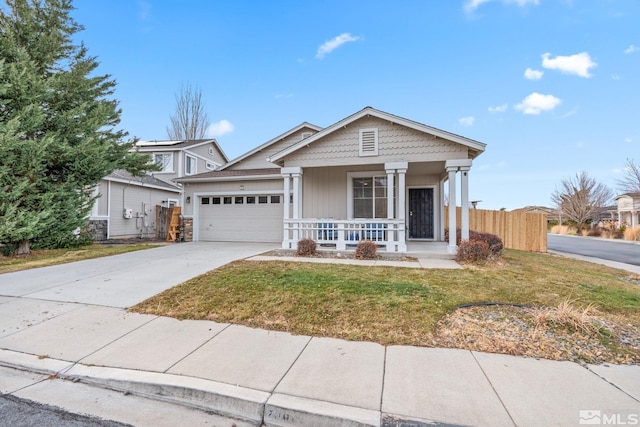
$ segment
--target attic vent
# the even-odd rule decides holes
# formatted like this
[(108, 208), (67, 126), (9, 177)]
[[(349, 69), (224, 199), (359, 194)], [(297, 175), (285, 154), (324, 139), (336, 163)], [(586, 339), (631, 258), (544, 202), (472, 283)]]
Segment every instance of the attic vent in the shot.
[(311, 132), (302, 132), (301, 136), (301, 140), (303, 140), (313, 135), (313, 133)]
[(378, 156), (378, 128), (371, 128), (369, 129), (359, 129), (359, 156)]

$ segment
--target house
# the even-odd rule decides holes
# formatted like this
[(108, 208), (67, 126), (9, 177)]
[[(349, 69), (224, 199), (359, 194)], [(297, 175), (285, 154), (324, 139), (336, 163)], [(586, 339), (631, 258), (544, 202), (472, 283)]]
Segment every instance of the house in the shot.
[(617, 205), (617, 209), (618, 223), (620, 226), (624, 225), (628, 227), (635, 227), (640, 226), (640, 192), (633, 192), (620, 195), (615, 198)]
[[(443, 241), (445, 234), (445, 193), (448, 188), (449, 201), (456, 202), (457, 179), (460, 179), (461, 231), (463, 240), (468, 239), (469, 175), (473, 160), (485, 150), (486, 144), (372, 108), (367, 107), (323, 129), (305, 122), (270, 140), (260, 146), (214, 170), (176, 178), (175, 181), (183, 185), (185, 226), (192, 227), (193, 240), (278, 242), (285, 248), (295, 248), (299, 239), (309, 237), (321, 244), (343, 249), (364, 239), (373, 240), (388, 251), (406, 252), (408, 241)], [(448, 250), (453, 254), (456, 249), (456, 234), (450, 232)], [(456, 224), (456, 209), (449, 209), (449, 223)]]
[(197, 140), (167, 141), (138, 141), (136, 145), (139, 152), (149, 154), (152, 161), (160, 165), (161, 171), (149, 173), (142, 177), (135, 177), (125, 171), (118, 170), (101, 180), (95, 191), (97, 197), (89, 222), (89, 227), (96, 241), (118, 238), (152, 238), (156, 236), (155, 209), (157, 205), (165, 207), (180, 206), (184, 205), (182, 186), (173, 182), (175, 178), (193, 175), (209, 170), (214, 170), (229, 161), (215, 139), (201, 139)]
[(155, 205), (169, 207), (178, 205), (182, 196), (182, 188), (175, 184), (164, 181), (148, 174), (138, 178), (123, 170), (117, 170), (102, 179), (94, 191), (97, 197), (90, 216), (88, 226), (93, 235), (95, 241), (101, 241), (119, 238), (154, 238), (156, 234), (155, 227)]
[(534, 206), (527, 206), (523, 208), (514, 209), (510, 212), (526, 213), (543, 214), (547, 215), (547, 222), (559, 222), (561, 217), (559, 214), (557, 209), (547, 207), (543, 206), (538, 206), (532, 205)]

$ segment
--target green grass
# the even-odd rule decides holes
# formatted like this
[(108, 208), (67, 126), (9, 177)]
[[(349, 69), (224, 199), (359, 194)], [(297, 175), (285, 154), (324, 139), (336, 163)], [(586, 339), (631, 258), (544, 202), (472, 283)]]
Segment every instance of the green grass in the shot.
[(640, 287), (624, 280), (629, 273), (594, 264), (550, 255), (506, 250), (503, 260), (500, 264), (454, 270), (419, 269), (302, 263), (237, 261), (166, 291), (134, 307), (133, 311), (170, 316), (182, 319), (206, 319), (308, 335), (372, 341), (384, 344), (430, 345), (435, 325), (448, 311), (461, 304), (480, 302), (498, 302), (553, 306), (570, 299), (576, 304), (586, 306), (590, 304), (603, 315), (624, 316), (630, 322), (640, 326)]
[(102, 257), (157, 247), (157, 245), (151, 244), (139, 244), (105, 245), (95, 244), (93, 245), (71, 249), (37, 250), (32, 251), (30, 255), (22, 256), (12, 256), (6, 257), (0, 255), (0, 274), (54, 265), (68, 263), (82, 260)]

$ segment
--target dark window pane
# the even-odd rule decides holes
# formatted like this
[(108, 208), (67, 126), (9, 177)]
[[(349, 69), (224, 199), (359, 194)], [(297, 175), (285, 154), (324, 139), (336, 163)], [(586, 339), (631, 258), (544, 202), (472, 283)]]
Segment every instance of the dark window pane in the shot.
[(236, 197), (235, 198), (235, 204), (243, 204), (244, 200), (244, 197), (242, 196), (238, 196)]
[(258, 198), (258, 202), (261, 204), (265, 204), (268, 203), (268, 197), (266, 196), (259, 196)]
[(280, 202), (280, 196), (271, 196), (271, 203), (275, 204), (279, 204)]
[(255, 204), (256, 201), (255, 196), (247, 196), (246, 201), (247, 199), (247, 204)]
[(232, 198), (230, 197), (224, 197), (223, 200), (224, 204), (231, 204), (232, 202)]
[(206, 205), (210, 204), (210, 198), (206, 197), (202, 197), (201, 199), (201, 203), (202, 205)]
[(212, 204), (217, 205), (218, 205), (222, 202), (221, 201), (220, 197), (212, 197)]

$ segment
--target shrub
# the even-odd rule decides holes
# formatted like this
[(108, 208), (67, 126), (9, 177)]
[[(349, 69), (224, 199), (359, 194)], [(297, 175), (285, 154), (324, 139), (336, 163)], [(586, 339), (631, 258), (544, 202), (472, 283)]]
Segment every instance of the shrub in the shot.
[(478, 240), (470, 240), (459, 243), (456, 255), (456, 261), (461, 262), (469, 262), (476, 263), (485, 261), (491, 257), (491, 251), (488, 244), (486, 242)]
[(355, 258), (358, 259), (368, 260), (372, 260), (377, 258), (377, 245), (372, 241), (368, 240), (364, 240), (359, 242), (356, 247), (355, 254)]
[(298, 241), (297, 246), (297, 256), (314, 256), (316, 253), (317, 246), (315, 241), (309, 238), (305, 238)]
[(636, 241), (640, 240), (640, 226), (635, 226), (637, 227), (630, 228), (630, 227), (626, 228), (623, 232), (624, 238), (626, 240), (632, 241)]
[(602, 236), (602, 232), (600, 228), (592, 228), (588, 230), (587, 236), (590, 237), (600, 237)]
[(478, 241), (485, 242), (488, 246), (492, 257), (499, 258), (502, 254), (504, 247), (502, 239), (498, 236), (494, 234), (488, 233), (482, 233), (471, 231), (470, 234), (470, 241)]

